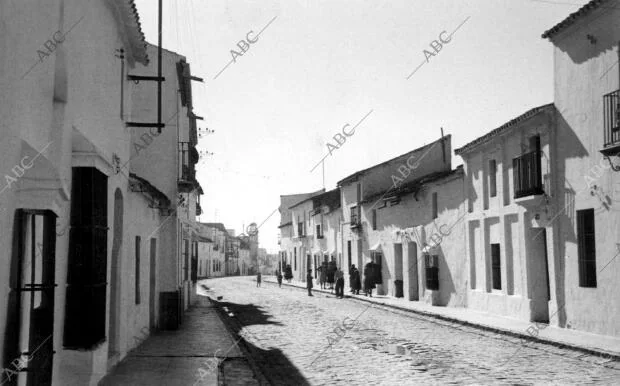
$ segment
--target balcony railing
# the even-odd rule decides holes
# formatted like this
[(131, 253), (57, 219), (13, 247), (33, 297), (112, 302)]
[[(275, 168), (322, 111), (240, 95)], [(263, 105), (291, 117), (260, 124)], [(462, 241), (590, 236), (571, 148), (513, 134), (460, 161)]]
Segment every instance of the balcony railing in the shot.
[(620, 90), (615, 91), (603, 96), (604, 122), (604, 148), (608, 148), (618, 146), (620, 146)]
[(179, 142), (179, 159), (178, 182), (180, 191), (185, 192), (190, 192), (193, 188), (196, 180), (195, 176), (195, 172), (192, 154), (195, 150), (190, 142)]
[(543, 194), (544, 192), (542, 183), (541, 166), (541, 150), (536, 150), (524, 154), (518, 157), (513, 159), (514, 199), (533, 195)]

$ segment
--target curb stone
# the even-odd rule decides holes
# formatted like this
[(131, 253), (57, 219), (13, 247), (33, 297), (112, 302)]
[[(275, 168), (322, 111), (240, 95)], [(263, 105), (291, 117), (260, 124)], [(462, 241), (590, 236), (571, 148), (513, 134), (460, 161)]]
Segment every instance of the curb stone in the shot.
[[(228, 331), (232, 335), (243, 354), (254, 374), (254, 378), (261, 386), (270, 384), (252, 356), (248, 347), (248, 343), (243, 336), (239, 335), (234, 329), (233, 324), (238, 325), (235, 327), (240, 327), (238, 322), (235, 321), (234, 318), (229, 317), (227, 312), (225, 312), (217, 300), (213, 300), (210, 296), (208, 298)], [(224, 361), (221, 361), (219, 366), (218, 377), (218, 386), (224, 386)], [(218, 296), (218, 300), (222, 297)]]

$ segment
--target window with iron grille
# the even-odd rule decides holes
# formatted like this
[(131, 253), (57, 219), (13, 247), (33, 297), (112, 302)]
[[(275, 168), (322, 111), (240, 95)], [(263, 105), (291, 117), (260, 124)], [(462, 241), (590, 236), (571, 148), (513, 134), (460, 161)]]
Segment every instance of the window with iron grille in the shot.
[(578, 251), (579, 273), (579, 286), (593, 288), (597, 287), (596, 257), (595, 238), (595, 232), (594, 209), (586, 209), (584, 210), (577, 210), (577, 221)]
[(491, 244), (491, 249), (492, 271), (492, 289), (502, 290), (501, 275), (501, 265), (500, 248), (500, 244)]
[(430, 290), (439, 290), (439, 276), (438, 255), (433, 255), (425, 254), (425, 268), (426, 284), (426, 288)]
[(107, 219), (108, 185), (107, 176), (94, 168), (84, 167), (74, 167), (72, 173), (71, 214), (65, 313), (64, 338), (63, 344), (67, 348), (75, 348), (90, 349), (105, 339), (106, 313), (107, 245), (108, 223)]
[[(52, 385), (54, 317), (55, 268), (56, 216), (50, 211), (21, 209), (16, 211), (13, 232), (14, 240), (9, 266), (7, 308), (4, 341), (4, 369), (0, 378), (2, 385)], [(3, 376), (7, 371), (7, 378)]]
[(135, 240), (135, 304), (140, 304), (140, 264), (141, 242), (141, 237), (136, 235)]

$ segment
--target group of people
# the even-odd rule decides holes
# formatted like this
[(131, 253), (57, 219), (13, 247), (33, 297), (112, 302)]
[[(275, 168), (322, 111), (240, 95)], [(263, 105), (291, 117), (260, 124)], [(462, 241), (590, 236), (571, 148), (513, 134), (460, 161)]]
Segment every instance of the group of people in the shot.
[[(380, 272), (376, 263), (370, 262), (365, 265), (364, 270), (363, 289), (366, 296), (372, 297), (372, 290), (376, 288), (376, 284), (381, 284)], [(353, 263), (349, 272), (350, 293), (359, 295), (359, 293), (362, 288), (361, 274)]]
[[(366, 296), (372, 297), (372, 291), (377, 285), (381, 283), (380, 272), (378, 265), (372, 262), (365, 264), (364, 270), (363, 289)], [(326, 266), (319, 267), (320, 274), (318, 279), (322, 289), (325, 288), (325, 282), (331, 284), (335, 280), (335, 290), (337, 298), (344, 298), (344, 274), (341, 269), (337, 268), (333, 274), (333, 278), (330, 282), (330, 278), (327, 274), (325, 269), (320, 269)], [(361, 274), (353, 263), (349, 271), (349, 276), (350, 292), (359, 295), (362, 285)], [(313, 296), (311, 291), (313, 287), (312, 269), (308, 269), (306, 281), (308, 292), (308, 296)], [(281, 279), (278, 279), (280, 284)], [(334, 288), (330, 286), (330, 289)]]
[[(349, 271), (349, 277), (350, 293), (358, 295), (362, 289), (362, 283), (365, 295), (372, 297), (372, 291), (377, 285), (381, 283), (381, 274), (379, 265), (371, 261), (365, 265), (363, 275), (363, 283), (360, 272), (353, 263)], [(333, 284), (335, 283), (335, 293), (337, 298), (344, 298), (344, 274), (342, 270), (335, 265), (337, 264), (333, 261), (329, 263), (324, 262), (321, 267), (317, 268), (318, 275), (317, 279), (322, 289), (326, 289), (329, 283), (329, 289), (334, 290)], [(312, 273), (312, 269), (307, 269), (306, 284), (308, 292), (308, 296), (313, 296), (312, 291), (314, 279)], [(276, 270), (276, 275), (279, 288), (282, 284), (283, 276), (281, 271)], [(290, 282), (292, 275), (290, 271), (290, 265), (286, 266), (285, 278)], [(258, 272), (257, 279), (257, 286), (261, 285), (261, 276)]]

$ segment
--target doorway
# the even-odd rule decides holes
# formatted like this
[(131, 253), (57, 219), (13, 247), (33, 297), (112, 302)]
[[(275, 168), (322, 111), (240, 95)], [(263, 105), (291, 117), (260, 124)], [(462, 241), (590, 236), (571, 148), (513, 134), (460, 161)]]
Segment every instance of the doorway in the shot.
[(110, 298), (109, 327), (108, 338), (108, 354), (109, 358), (119, 354), (119, 333), (120, 313), (121, 299), (120, 282), (122, 254), (123, 230), (123, 199), (122, 192), (117, 188), (114, 195), (114, 221), (112, 253), (111, 257)]
[(403, 245), (400, 243), (395, 243), (394, 246), (394, 297), (403, 297), (403, 262)]
[(413, 242), (408, 243), (407, 252), (408, 257), (407, 261), (408, 263), (407, 268), (408, 286), (408, 296), (407, 294), (409, 300), (418, 301), (419, 299), (418, 272), (418, 256), (417, 243)]
[(549, 309), (548, 305), (550, 299), (549, 280), (548, 261), (546, 239), (546, 228), (529, 228), (529, 244), (527, 260), (528, 260), (529, 292), (531, 303), (531, 320), (535, 322), (549, 323)]

